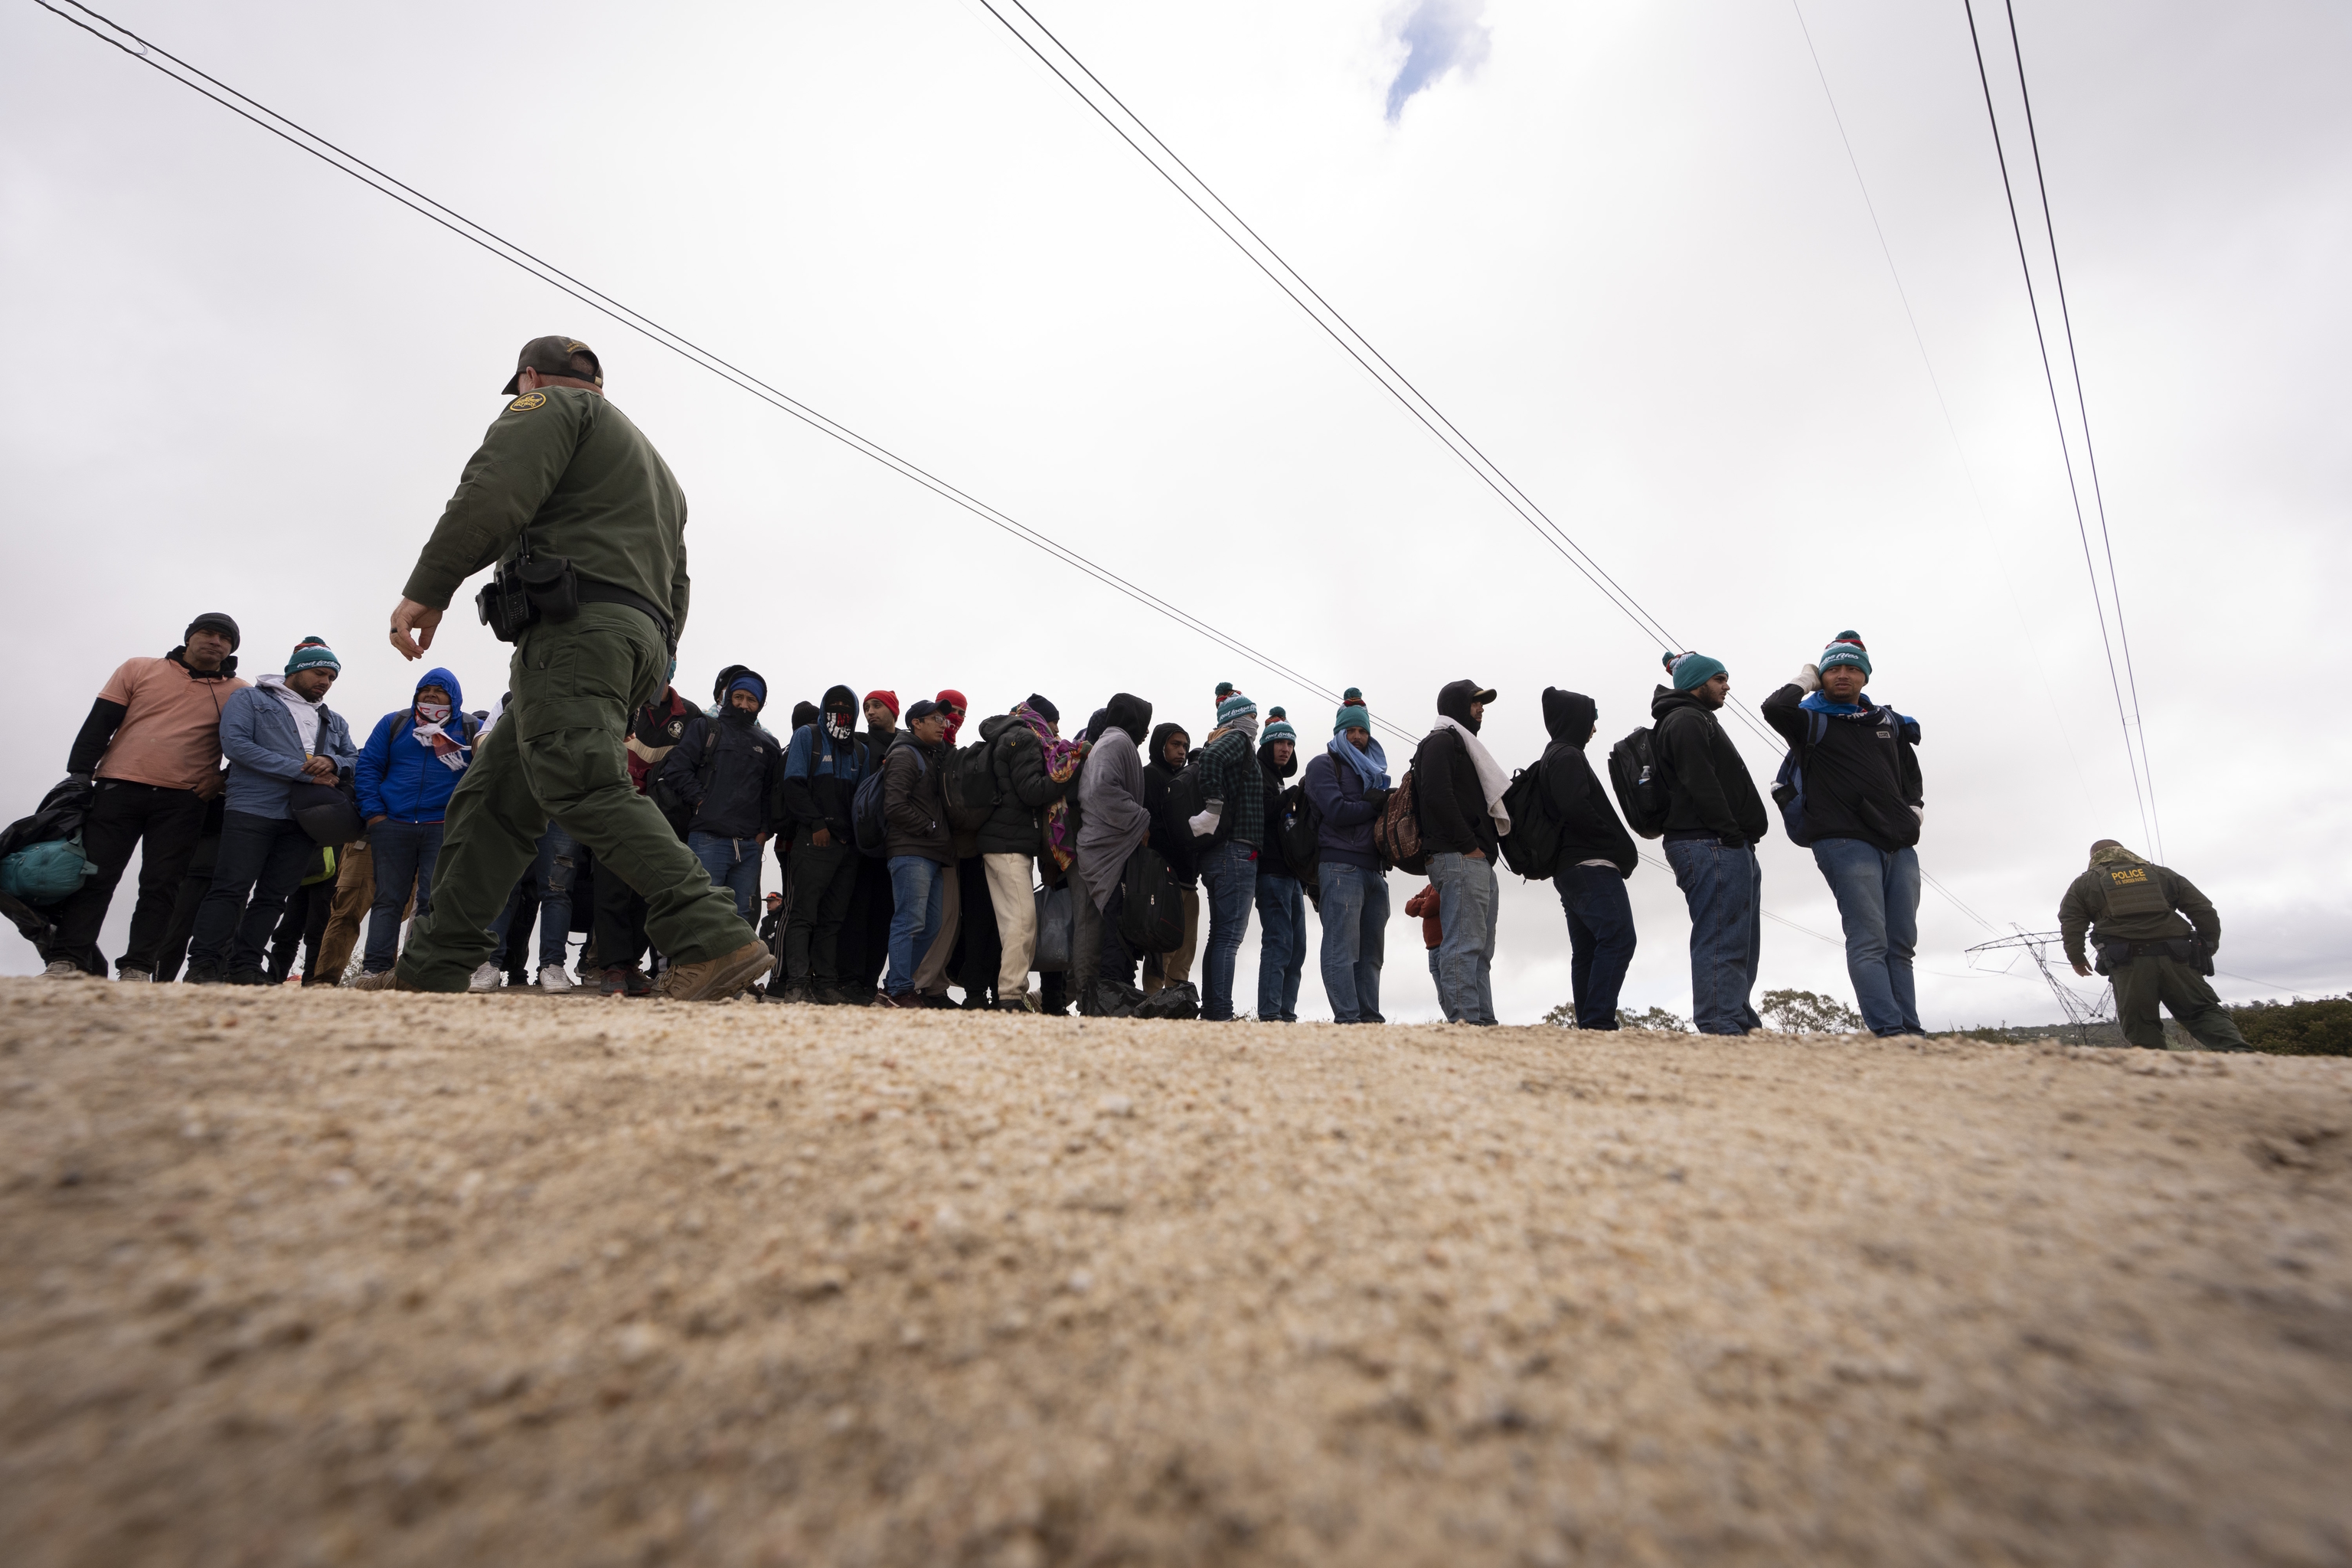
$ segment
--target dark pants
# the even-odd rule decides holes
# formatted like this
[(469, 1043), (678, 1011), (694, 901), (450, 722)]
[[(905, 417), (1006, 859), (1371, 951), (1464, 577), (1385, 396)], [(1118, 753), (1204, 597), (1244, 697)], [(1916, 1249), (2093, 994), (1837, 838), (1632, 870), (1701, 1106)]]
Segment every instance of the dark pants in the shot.
[(1230, 1021), (1234, 1016), (1233, 985), (1237, 953), (1247, 931), (1258, 873), (1256, 850), (1236, 841), (1214, 847), (1200, 857), (1199, 868), (1203, 903), (1207, 906), (1209, 932), (1202, 958), (1202, 1017), (1208, 1021)]
[(60, 907), (57, 932), (44, 956), (85, 964), (93, 949), (118, 882), (132, 853), (143, 842), (143, 858), (127, 947), (117, 968), (154, 971), (178, 893), (200, 835), (207, 805), (193, 792), (100, 778), (82, 827), (82, 851), (97, 871)]
[[(305, 985), (316, 982), (325, 928), (332, 907), (336, 881), (332, 877), (299, 886), (289, 896), (272, 938), (267, 973), (271, 984), (281, 984), (292, 973), (295, 956), (299, 949), (307, 948), (308, 956), (303, 976)], [(331, 984), (341, 976), (329, 976)]]
[(1002, 937), (982, 857), (974, 856), (960, 861), (958, 889), (961, 914), (956, 952), (951, 960), (950, 973), (964, 992), (964, 1005), (975, 1008), (994, 998), (1003, 955)]
[(1253, 892), (1262, 932), (1256, 1016), (1260, 1021), (1297, 1022), (1296, 1005), (1302, 980), (1307, 939), (1306, 903), (1302, 884), (1295, 878), (1261, 872)]
[(185, 960), (198, 910), (208, 892), (218, 855), (220, 839), (217, 829), (199, 838), (187, 872), (179, 888), (158, 954), (153, 977), (157, 982), (169, 982), (177, 977)]
[(604, 874), (584, 850), (575, 849), (575, 874), (578, 860), (588, 860), (592, 863), (593, 943), (598, 970), (627, 969), (641, 964), (648, 945), (646, 923), (647, 901), (616, 875)]
[(519, 881), (494, 928), (500, 942), (490, 961), (506, 971), (510, 984), (528, 984), (530, 978), (529, 960), (531, 936), (539, 921), (541, 904), (534, 878), (527, 876)]
[(1624, 879), (1615, 867), (1570, 865), (1560, 868), (1553, 878), (1565, 914), (1571, 941), (1571, 973), (1576, 1027), (1590, 1030), (1616, 1030), (1620, 990), (1636, 947), (1636, 934)]
[[(793, 882), (785, 928), (784, 968), (788, 984), (845, 984), (855, 1002), (871, 1002), (874, 986), (874, 971), (845, 976), (842, 964), (843, 933), (866, 865), (882, 866), (880, 861), (837, 841), (826, 846), (814, 845), (803, 826), (790, 857)], [(890, 903), (886, 891), (881, 905), (887, 912)], [(886, 921), (883, 957), (887, 957)]]
[(2204, 977), (2191, 965), (2166, 956), (2144, 955), (2114, 966), (2113, 976), (2118, 1025), (2130, 1044), (2147, 1048), (2165, 1049), (2165, 1036), (2158, 1007), (2166, 1007), (2200, 1046), (2210, 1050), (2242, 1050), (2249, 1048), (2235, 1023)]
[(373, 825), (368, 835), (374, 868), (374, 895), (366, 935), (363, 971), (377, 974), (392, 968), (397, 956), (402, 909), (413, 897), (416, 920), (430, 914), (434, 877), (445, 831), (442, 823), (406, 823), (388, 819)]
[(299, 886), (316, 847), (295, 821), (230, 810), (224, 816), (221, 842), (211, 886), (198, 911), (190, 944), (189, 979), (260, 981), (268, 943), (287, 898)]
[(1134, 987), (1138, 957), (1129, 948), (1120, 929), (1124, 904), (1124, 882), (1115, 885), (1100, 913), (1099, 964), (1097, 973), (1097, 981), (1110, 981), (1122, 987)]
[(840, 923), (835, 963), (839, 984), (859, 1002), (866, 1001), (877, 988), (888, 957), (888, 936), (895, 911), (894, 893), (885, 858), (862, 855), (852, 849), (849, 857), (859, 863), (853, 879), (851, 893)]

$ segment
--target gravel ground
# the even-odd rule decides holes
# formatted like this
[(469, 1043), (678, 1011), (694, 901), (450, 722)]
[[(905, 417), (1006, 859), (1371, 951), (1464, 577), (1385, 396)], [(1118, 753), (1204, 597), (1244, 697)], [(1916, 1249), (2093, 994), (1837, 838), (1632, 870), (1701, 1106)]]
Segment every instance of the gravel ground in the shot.
[(1965, 1043), (1092, 1022), (942, 1014), (73, 984), (0, 981), (0, 1552), (12, 1563), (1773, 1563), (2329, 1564), (2352, 1558), (2352, 1062)]

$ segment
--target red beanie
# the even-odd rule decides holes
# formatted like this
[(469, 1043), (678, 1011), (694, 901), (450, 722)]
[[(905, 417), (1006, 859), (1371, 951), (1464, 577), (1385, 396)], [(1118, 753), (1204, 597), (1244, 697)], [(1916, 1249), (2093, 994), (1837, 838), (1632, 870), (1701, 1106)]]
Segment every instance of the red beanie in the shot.
[(869, 704), (878, 700), (887, 707), (894, 719), (898, 717), (900, 711), (900, 706), (895, 692), (885, 689), (877, 689), (867, 693), (863, 701)]
[(954, 744), (969, 705), (963, 694), (952, 689), (943, 689), (937, 695), (936, 701), (950, 713), (944, 736), (948, 743)]

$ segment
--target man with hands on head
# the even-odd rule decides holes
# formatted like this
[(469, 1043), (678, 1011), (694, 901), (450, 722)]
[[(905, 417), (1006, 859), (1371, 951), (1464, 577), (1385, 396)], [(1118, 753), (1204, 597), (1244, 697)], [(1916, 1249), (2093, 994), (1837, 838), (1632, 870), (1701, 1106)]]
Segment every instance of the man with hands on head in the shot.
[(501, 567), (482, 613), (514, 645), (508, 712), (485, 738), (449, 803), (432, 910), (419, 919), (394, 968), (358, 983), (370, 987), (457, 993), (497, 943), (490, 929), (551, 817), (594, 856), (599, 876), (610, 872), (646, 897), (647, 934), (674, 961), (656, 989), (679, 1001), (728, 999), (769, 971), (774, 962), (653, 804), (633, 787), (623, 748), (633, 713), (663, 690), (688, 608), (685, 496), (651, 441), (604, 395), (600, 361), (578, 340), (548, 336), (525, 344), (505, 394), (510, 398), (467, 466), (391, 616), (390, 641), (407, 659), (420, 658), (459, 584), (480, 570)]

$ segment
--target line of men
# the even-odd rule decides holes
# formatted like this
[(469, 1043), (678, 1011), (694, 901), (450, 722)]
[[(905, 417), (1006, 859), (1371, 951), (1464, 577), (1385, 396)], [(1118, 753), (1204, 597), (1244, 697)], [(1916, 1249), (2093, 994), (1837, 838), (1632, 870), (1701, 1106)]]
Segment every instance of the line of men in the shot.
[[(324, 700), (341, 664), (315, 637), (250, 689), (234, 676), (235, 623), (200, 616), (171, 656), (125, 664), (96, 704), (71, 758), (96, 781), (84, 836), (94, 874), (60, 913), (49, 973), (87, 972), (107, 900), (135, 843), (149, 841), (123, 977), (152, 978), (210, 803), (223, 807), (213, 870), (191, 924), (191, 979), (249, 978), (313, 847), (334, 848), (315, 795), (350, 784), (376, 871), (362, 988), (449, 992), (496, 984), (525, 888), (541, 901), (541, 984), (555, 987), (579, 870), (593, 866), (595, 954), (606, 988), (701, 1001), (736, 996), (782, 965), (771, 994), (783, 1003), (938, 1005), (957, 952), (967, 1005), (1043, 1008), (1056, 993), (1027, 984), (1057, 888), (1067, 888), (1064, 994), (1086, 1013), (1132, 1013), (1182, 987), (1197, 950), (1202, 1017), (1234, 1017), (1234, 968), (1254, 911), (1261, 923), (1259, 1018), (1295, 1019), (1309, 898), (1321, 909), (1324, 987), (1341, 1023), (1378, 1022), (1389, 866), (1425, 861), (1439, 933), (1432, 966), (1448, 1021), (1492, 1026), (1499, 854), (1513, 830), (1510, 780), (1478, 737), (1494, 691), (1468, 679), (1448, 683), (1402, 781), (1393, 783), (1360, 692), (1351, 688), (1301, 777), (1296, 728), (1226, 684), (1201, 747), (1133, 694), (1116, 693), (1069, 739), (1043, 694), (981, 721), (977, 746), (955, 749), (966, 703), (951, 689), (898, 711), (887, 691), (866, 699), (836, 685), (778, 742), (760, 722), (767, 684), (740, 666), (721, 673), (710, 712), (692, 710), (669, 685), (690, 602), (684, 491), (646, 435), (606, 397), (600, 358), (581, 340), (550, 335), (525, 343), (492, 421), (391, 612), (388, 639), (405, 659), (421, 659), (459, 585), (487, 569), (480, 615), (515, 650), (497, 723), (476, 725), (451, 671), (427, 670), (408, 710), (379, 720), (363, 757)], [(1772, 793), (1792, 840), (1810, 847), (1838, 902), (1860, 1011), (1876, 1034), (1919, 1032), (1912, 974), (1924, 810), (1916, 721), (1865, 697), (1869, 652), (1846, 631), (1762, 704), (1790, 752)], [(1665, 655), (1641, 778), (1612, 786), (1663, 847), (1688, 908), (1695, 1022), (1707, 1034), (1755, 1030), (1764, 801), (1717, 717), (1731, 684), (1720, 660), (1692, 651)], [(1639, 856), (1584, 753), (1599, 713), (1589, 696), (1546, 689), (1548, 747), (1519, 807), (1542, 816), (1571, 944), (1578, 1024), (1609, 1029), (1636, 938), (1625, 887)], [(2063, 911), (2074, 959), (2089, 927), (2135, 1016), (2162, 1001), (2220, 1039), (2207, 973), (2220, 922), (2186, 881), (2103, 840)], [(762, 847), (775, 841), (785, 880), (766, 941), (753, 925)], [(1129, 898), (1159, 907), (1160, 887), (1167, 880), (1182, 917), (1130, 921)], [(392, 954), (402, 907), (417, 910), (405, 949)], [(1140, 952), (1129, 928), (1175, 938)]]

